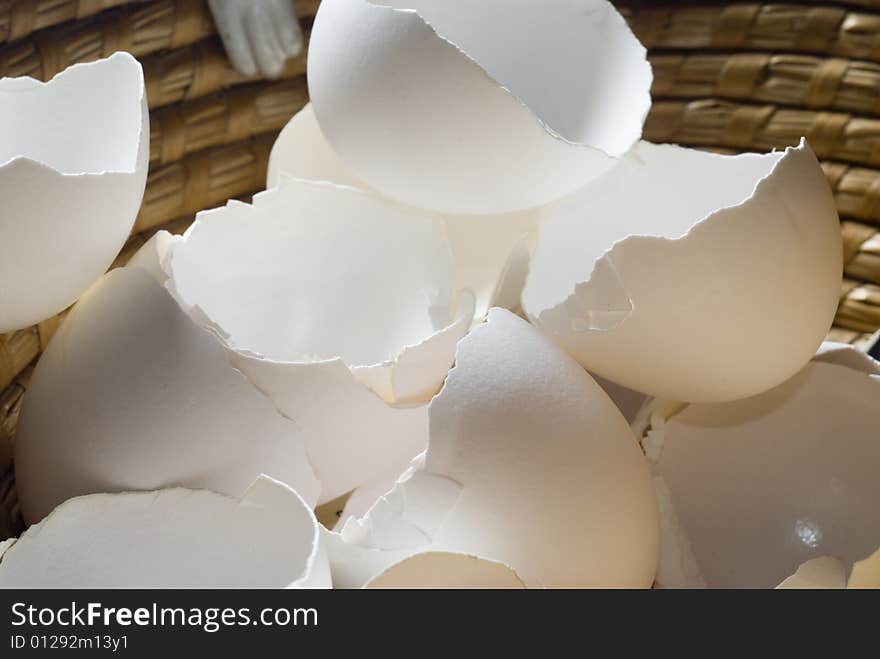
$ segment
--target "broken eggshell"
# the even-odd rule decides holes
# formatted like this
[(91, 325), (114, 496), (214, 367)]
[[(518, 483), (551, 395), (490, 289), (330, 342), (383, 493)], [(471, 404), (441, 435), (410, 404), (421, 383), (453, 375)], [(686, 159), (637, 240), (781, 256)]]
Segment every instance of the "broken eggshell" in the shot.
[(154, 490), (178, 485), (240, 496), (257, 475), (266, 473), (293, 486), (311, 506), (317, 501), (319, 488), (305, 451), (302, 428), (278, 414), (272, 403), (233, 368), (216, 337), (195, 325), (163, 288), (140, 266), (110, 271), (88, 291), (70, 313), (39, 360), (24, 402), (14, 449), (17, 488), (25, 520), (34, 524), (67, 498), (85, 494), (134, 490)]
[(310, 508), (294, 490), (265, 476), (258, 478), (239, 499), (207, 491), (176, 488), (147, 492), (84, 495), (64, 502), (12, 543), (0, 560), (0, 588), (285, 588), (330, 586), (326, 555), (321, 551), (319, 526)]
[(145, 186), (148, 166), (149, 122), (142, 67), (130, 54), (121, 52), (96, 62), (71, 66), (46, 83), (30, 78), (5, 78), (0, 81), (0, 191), (4, 205), (0, 217), (0, 333), (29, 326), (62, 311), (110, 266), (129, 234), (139, 208)]
[(631, 389), (674, 400), (705, 402), (732, 400), (760, 393), (791, 377), (809, 360), (829, 329), (837, 307), (841, 277), (841, 237), (833, 198), (814, 154), (803, 140), (799, 147), (763, 155), (722, 156), (669, 145), (640, 144), (614, 170), (571, 197), (541, 210), (544, 218), (522, 298), (524, 311), (548, 336), (592, 372)]
[(808, 560), (830, 555), (843, 561), (846, 571), (880, 547), (880, 522), (875, 512), (880, 493), (875, 467), (880, 461), (880, 376), (862, 353), (838, 346), (832, 351), (826, 349), (792, 378), (768, 392), (741, 401), (668, 407), (665, 413), (654, 413), (643, 443), (655, 472), (661, 509), (661, 559), (657, 582), (664, 587), (774, 587)]
[[(491, 306), (497, 306), (514, 310), (518, 309), (536, 233), (539, 215), (536, 210), (504, 214), (486, 215), (440, 215), (455, 260), (456, 272), (456, 290), (468, 289), (475, 293), (475, 319), (483, 319)], [(308, 103), (283, 129), (272, 149), (267, 176), (267, 188), (275, 187), (288, 177), (314, 181), (325, 181), (370, 192), (370, 187), (351, 173), (326, 140), (316, 120), (312, 106)]]
[(424, 552), (409, 557), (390, 567), (367, 583), (365, 588), (370, 589), (525, 589), (524, 585), (515, 572), (503, 564), (468, 555), (444, 552)]
[(321, 502), (330, 501), (393, 470), (403, 471), (415, 455), (424, 450), (427, 436), (427, 414), (424, 406), (439, 389), (454, 358), (456, 343), (470, 327), (474, 311), (473, 296), (465, 290), (456, 295), (453, 259), (439, 222), (433, 217), (366, 192), (322, 182), (285, 179), (277, 187), (256, 195), (252, 205), (232, 201), (225, 207), (201, 213), (167, 259), (175, 296), (194, 316), (221, 334), (233, 363), (303, 432), (311, 462), (322, 484)]
[(612, 5), (605, 0), (485, 1), (478, 4), (440, 0), (324, 0), (317, 14), (311, 35), (308, 71), (310, 94), (319, 125), (347, 168), (379, 192), (413, 206), (454, 214), (497, 214), (534, 208), (569, 194), (608, 168), (639, 139), (650, 104), (651, 70), (645, 50)]
[(430, 438), (427, 453), (362, 519), (349, 519), (340, 533), (328, 533), (328, 548), (335, 587), (360, 587), (395, 563), (425, 551), (463, 553), (509, 566), (528, 587), (650, 587), (655, 575), (658, 547), (657, 506), (646, 461), (623, 417), (591, 377), (529, 324), (506, 311), (493, 308), (485, 325), (480, 325), (459, 343), (456, 360), (443, 389), (429, 406)]
[(869, 557), (854, 564), (848, 579), (846, 573), (847, 568), (843, 561), (827, 556), (809, 560), (802, 564), (794, 574), (783, 581), (777, 588), (782, 589), (880, 589), (880, 548)]

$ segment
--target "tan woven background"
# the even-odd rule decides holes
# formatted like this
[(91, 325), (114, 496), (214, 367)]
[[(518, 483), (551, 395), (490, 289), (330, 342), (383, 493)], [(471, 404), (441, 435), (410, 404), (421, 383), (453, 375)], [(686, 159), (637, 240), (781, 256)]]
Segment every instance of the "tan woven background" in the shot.
[[(649, 50), (655, 73), (654, 104), (646, 126), (645, 138), (728, 152), (768, 149), (793, 145), (805, 134), (821, 159), (840, 211), (845, 245), (845, 278), (832, 339), (861, 344), (880, 324), (880, 0), (852, 0), (846, 3), (638, 2), (631, 0), (617, 3)], [(232, 197), (245, 198), (263, 187), (269, 151), (279, 129), (307, 101), (304, 55), (290, 61), (278, 82), (243, 77), (228, 64), (204, 0), (0, 0), (0, 76), (28, 75), (44, 80), (73, 63), (93, 60), (123, 49), (134, 53), (144, 65), (151, 116), (151, 167), (144, 202), (132, 236), (115, 264), (123, 264), (158, 228), (183, 231), (200, 209), (219, 205)], [(0, 336), (0, 474), (8, 464), (20, 406), (34, 362), (60, 323), (61, 316), (27, 329)], [(0, 509), (12, 510), (11, 520), (0, 515), (0, 539), (16, 524), (11, 470), (0, 483)], [(294, 0), (307, 35), (319, 0)]]

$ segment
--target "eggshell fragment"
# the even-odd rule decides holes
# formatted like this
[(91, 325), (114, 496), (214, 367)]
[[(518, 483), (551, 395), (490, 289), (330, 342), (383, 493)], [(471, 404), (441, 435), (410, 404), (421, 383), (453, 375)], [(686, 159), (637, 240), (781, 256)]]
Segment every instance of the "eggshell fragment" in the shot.
[(841, 238), (833, 199), (815, 156), (804, 141), (799, 147), (764, 155), (725, 156), (642, 142), (616, 169), (571, 197), (542, 210), (544, 218), (523, 296), (523, 310), (557, 343), (591, 371), (631, 389), (674, 400), (705, 402), (732, 400), (758, 394), (790, 378), (811, 358), (830, 326), (837, 307), (841, 274)]
[(365, 190), (368, 187), (350, 172), (326, 140), (317, 121), (312, 104), (310, 102), (291, 119), (280, 133), (273, 146), (268, 165), (266, 188), (276, 187), (280, 183), (283, 176), (314, 181), (324, 181)]
[(851, 572), (848, 584), (848, 588), (861, 588), (880, 589), (880, 548), (868, 557), (855, 563)]
[(424, 552), (403, 560), (372, 579), (365, 587), (371, 589), (524, 589), (525, 585), (511, 569), (499, 563), (463, 554), (440, 552)]
[(786, 578), (776, 589), (842, 589), (846, 587), (846, 570), (844, 565), (836, 559), (829, 557), (820, 557), (804, 562), (793, 575)]
[(455, 364), (442, 391), (429, 406), (430, 440), (423, 467), (410, 472), (360, 520), (350, 520), (331, 543), (330, 556), (335, 586), (359, 587), (391, 565), (422, 551), (465, 553), (510, 566), (527, 586), (566, 587), (593, 586), (650, 587), (657, 565), (658, 537), (657, 506), (647, 465), (624, 419), (590, 376), (528, 324), (507, 311), (493, 309), (487, 320), (459, 343)]
[(395, 469), (402, 471), (425, 447), (427, 426), (424, 405), (439, 389), (454, 358), (456, 341), (470, 328), (475, 302), (469, 293), (454, 294), (454, 262), (437, 218), (365, 192), (335, 185), (285, 178), (279, 186), (256, 196), (252, 205), (230, 202), (226, 207), (202, 213), (168, 258), (174, 292), (184, 306), (222, 334), (234, 364), (304, 432), (308, 452), (322, 486), (321, 501), (330, 501)]
[(813, 589), (823, 588), (828, 589), (880, 589), (880, 550), (876, 550), (872, 555), (865, 559), (854, 563), (848, 581), (846, 577), (846, 567), (842, 561), (832, 557), (824, 557), (810, 560), (801, 565), (795, 573), (783, 581), (777, 588), (782, 589), (804, 588)]
[[(473, 291), (475, 295), (475, 318), (483, 319), (491, 305), (514, 310), (519, 307), (539, 218), (536, 210), (505, 214), (487, 215), (440, 215), (455, 261), (456, 289)], [(368, 185), (353, 175), (325, 139), (315, 118), (313, 109), (310, 103), (290, 121), (275, 142), (270, 159), (267, 188), (276, 187), (286, 178), (297, 178), (310, 181), (325, 181), (366, 191), (371, 190)]]
[(172, 234), (167, 231), (163, 230), (153, 235), (134, 255), (127, 263), (127, 267), (137, 267), (143, 269), (155, 279), (163, 288), (168, 280), (166, 261), (169, 253), (177, 242), (181, 241), (181, 236)]
[(608, 168), (638, 140), (650, 103), (651, 70), (644, 49), (612, 5), (604, 0), (484, 1), (478, 4), (440, 0), (398, 0), (380, 3), (363, 0), (326, 0), (320, 7), (311, 34), (308, 79), (314, 111), (323, 132), (349, 170), (376, 190), (410, 205), (453, 214), (497, 214), (533, 208), (563, 197)]
[[(876, 466), (880, 461), (880, 376), (875, 374), (876, 364), (855, 368), (828, 363), (818, 358), (780, 386), (752, 398), (729, 403), (688, 405), (665, 420), (660, 427), (653, 423), (649, 436), (656, 450), (647, 453), (655, 461), (654, 472), (669, 491), (671, 504), (704, 583), (710, 587), (774, 587), (808, 560), (828, 555), (842, 560), (846, 570), (880, 546), (880, 519), (875, 512), (880, 495)], [(671, 574), (662, 560), (657, 582), (665, 586), (696, 586), (690, 574)], [(661, 516), (662, 542), (667, 542), (670, 518)], [(848, 361), (862, 360), (855, 354)], [(668, 550), (661, 544), (661, 557)]]
[(93, 63), (74, 65), (45, 83), (29, 78), (5, 78), (0, 81), (0, 189), (4, 205), (0, 217), (0, 333), (32, 325), (63, 310), (108, 268), (128, 236), (141, 203), (148, 169), (149, 124), (143, 74), (140, 64), (129, 53), (119, 53)]
[(224, 349), (212, 334), (196, 326), (164, 289), (142, 268), (122, 268), (110, 272), (90, 289), (66, 319), (38, 363), (23, 405), (15, 447), (16, 481), (25, 520), (36, 523), (65, 499), (84, 494), (130, 490), (151, 490), (178, 485), (211, 490), (232, 496), (241, 495), (257, 475), (265, 472), (293, 486), (311, 506), (317, 500), (319, 487), (305, 452), (302, 428), (278, 414), (271, 402), (230, 366)]
[(42, 521), (28, 529), (3, 556), (0, 565), (0, 587), (55, 588), (271, 588), (315, 586), (314, 574), (325, 574), (324, 587), (328, 587), (326, 559), (320, 555), (318, 525), (310, 508), (292, 488), (266, 477), (260, 477), (239, 500), (204, 490), (175, 488), (149, 492), (100, 494), (78, 497), (64, 502)]

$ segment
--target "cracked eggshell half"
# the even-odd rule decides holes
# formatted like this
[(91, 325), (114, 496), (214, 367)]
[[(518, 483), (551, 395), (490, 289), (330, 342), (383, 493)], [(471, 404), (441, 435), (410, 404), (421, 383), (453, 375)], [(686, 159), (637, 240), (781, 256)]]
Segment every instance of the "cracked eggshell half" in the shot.
[[(880, 379), (874, 364), (856, 368), (824, 361), (825, 353), (784, 383), (758, 396), (734, 402), (689, 405), (661, 420), (655, 413), (646, 439), (655, 448), (648, 453), (670, 514), (662, 514), (661, 565), (657, 580), (662, 586), (775, 587), (806, 561), (828, 555), (841, 560), (847, 570), (880, 547), (880, 520), (876, 513), (880, 490), (875, 468), (880, 461)], [(855, 364), (863, 357), (855, 353), (841, 362)]]
[(161, 489), (173, 486), (207, 489), (239, 497), (256, 476), (264, 472), (289, 484), (312, 506), (317, 500), (319, 487), (305, 452), (302, 429), (287, 419), (230, 364), (223, 346), (212, 334), (195, 325), (172, 298), (146, 271), (138, 267), (113, 270), (96, 283), (72, 310), (39, 361), (24, 402), (15, 445), (16, 482), (24, 516), (29, 523), (37, 522), (67, 498), (90, 493)]
[(73, 498), (59, 505), (44, 520), (28, 529), (5, 553), (0, 561), (0, 588), (263, 588), (330, 587), (325, 556), (321, 551), (319, 527), (308, 504), (290, 487), (264, 476), (257, 479), (239, 499), (203, 490), (173, 488), (156, 491), (90, 495)]
[(359, 587), (394, 563), (423, 551), (465, 553), (510, 567), (528, 587), (650, 587), (654, 579), (658, 553), (658, 514), (648, 466), (627, 423), (595, 381), (575, 362), (546, 339), (537, 329), (507, 311), (492, 309), (486, 323), (477, 327), (459, 343), (456, 362), (442, 390), (429, 407), (430, 439), (423, 466), (416, 466), (360, 520), (349, 520), (329, 552), (336, 585)]
[[(455, 262), (457, 290), (472, 290), (475, 295), (475, 319), (483, 319), (490, 307), (497, 306), (514, 310), (518, 309), (538, 226), (539, 214), (535, 209), (505, 214), (485, 215), (440, 215)], [(325, 181), (369, 192), (370, 187), (351, 173), (326, 140), (316, 120), (312, 106), (308, 104), (288, 123), (274, 144), (269, 164), (267, 188), (275, 187), (288, 177), (312, 181)]]
[(62, 311), (106, 271), (129, 235), (144, 193), (148, 167), (149, 121), (143, 75), (140, 63), (127, 53), (119, 53), (93, 63), (73, 65), (45, 84), (32, 78), (5, 78), (0, 81), (0, 195), (3, 207), (0, 217), (0, 333), (29, 326)]
[(308, 452), (322, 486), (321, 502), (326, 502), (398, 469), (399, 474), (426, 445), (427, 415), (424, 405), (439, 390), (454, 359), (456, 343), (470, 327), (474, 311), (474, 298), (467, 290), (456, 295), (453, 259), (438, 219), (363, 191), (323, 182), (284, 179), (279, 186), (256, 196), (252, 205), (232, 201), (225, 207), (202, 213), (168, 258), (174, 292), (184, 306), (222, 334), (234, 364), (304, 433)]
[(641, 143), (617, 168), (571, 197), (547, 208), (523, 296), (523, 307), (529, 317), (588, 370), (631, 389), (668, 399), (696, 402), (735, 400), (768, 390), (795, 374), (813, 355), (829, 329), (837, 308), (842, 271), (839, 223), (831, 192), (813, 152), (803, 140), (799, 147), (763, 155), (724, 156), (668, 145)]
[(311, 99), (320, 128), (349, 170), (376, 190), (409, 205), (453, 214), (497, 214), (534, 208), (569, 194), (608, 168), (639, 139), (650, 104), (651, 69), (645, 51), (613, 6), (604, 0), (484, 1), (478, 4), (443, 0), (325, 0), (319, 9), (311, 35), (308, 74)]
[(525, 589), (525, 586), (513, 570), (503, 564), (468, 555), (444, 552), (423, 552), (405, 559), (389, 568), (371, 580), (364, 588), (371, 589)]

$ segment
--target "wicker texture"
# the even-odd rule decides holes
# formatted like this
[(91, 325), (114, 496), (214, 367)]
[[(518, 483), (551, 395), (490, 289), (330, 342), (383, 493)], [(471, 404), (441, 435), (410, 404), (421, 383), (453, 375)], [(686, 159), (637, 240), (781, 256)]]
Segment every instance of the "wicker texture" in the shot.
[(659, 3), (631, 3), (632, 9), (628, 12), (634, 32), (649, 49), (723, 50), (750, 50), (820, 54), (876, 61), (880, 61), (880, 15), (849, 7), (811, 4), (767, 3), (693, 3), (662, 7), (651, 6)]
[(139, 0), (5, 0), (0, 3), (0, 42), (12, 41), (29, 35), (36, 31), (62, 23), (88, 17), (107, 9), (137, 1)]
[[(259, 80), (259, 77), (247, 77), (236, 71), (229, 62), (218, 38), (212, 38), (194, 44), (185, 48), (157, 53), (142, 59), (147, 89), (148, 102), (151, 109), (183, 101), (193, 100), (232, 86)], [(288, 61), (280, 77), (289, 79), (306, 73), (305, 50), (301, 55)], [(303, 25), (306, 38), (309, 34), (308, 25)]]
[(297, 79), (266, 85), (260, 83), (242, 86), (183, 105), (172, 105), (151, 114), (150, 154), (151, 164), (165, 164), (175, 162), (190, 153), (214, 146), (229, 144), (257, 135), (280, 130), (292, 116), (307, 103), (308, 93), (304, 79)]
[(725, 99), (872, 114), (880, 114), (880, 63), (838, 58), (825, 58), (807, 55), (758, 53), (710, 54), (663, 54), (652, 55), (651, 60), (655, 75), (653, 93), (656, 97), (687, 98), (717, 97)]
[(224, 203), (227, 199), (252, 192), (264, 186), (269, 154), (275, 138), (274, 133), (225, 147), (218, 147), (195, 153), (178, 161), (154, 170), (149, 174), (146, 192), (141, 210), (135, 223), (134, 233), (139, 233), (163, 225), (174, 218)]
[(702, 99), (691, 101), (661, 100), (654, 103), (645, 127), (645, 137), (651, 141), (732, 147), (736, 149), (764, 151), (797, 144), (802, 136), (806, 137), (818, 157), (872, 166), (880, 166), (880, 119), (860, 117), (851, 114), (786, 108), (770, 105), (753, 105), (715, 99)]
[[(104, 12), (89, 19), (68, 23), (44, 30), (7, 45), (0, 53), (0, 76), (29, 76), (46, 81), (72, 64), (91, 61), (108, 56), (116, 51), (125, 50), (138, 57), (164, 50), (176, 50), (215, 34), (215, 28), (206, 0), (156, 0), (148, 3), (136, 2), (112, 11)], [(303, 0), (295, 4), (301, 16), (313, 16), (319, 3), (314, 0)]]

